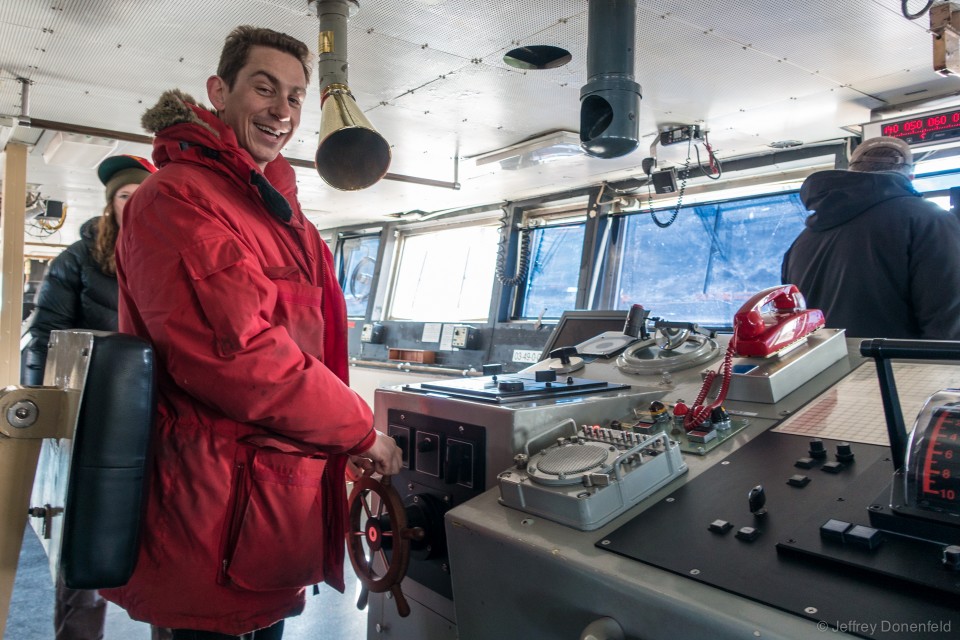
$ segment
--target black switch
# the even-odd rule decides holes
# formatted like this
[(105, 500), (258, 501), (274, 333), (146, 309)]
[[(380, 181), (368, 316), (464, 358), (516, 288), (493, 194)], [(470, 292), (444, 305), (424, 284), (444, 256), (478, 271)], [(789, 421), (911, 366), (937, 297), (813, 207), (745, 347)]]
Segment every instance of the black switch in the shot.
[(483, 376), (491, 376), (500, 375), (503, 371), (503, 364), (483, 364), (482, 367), (482, 372)]
[(460, 479), (461, 472), (465, 465), (465, 459), (468, 452), (468, 447), (464, 443), (448, 440), (444, 465), (444, 480), (445, 484), (456, 484)]
[(960, 546), (956, 545), (949, 545), (944, 548), (942, 554), (941, 561), (944, 567), (953, 571), (960, 571)]
[(882, 534), (879, 530), (860, 525), (856, 525), (844, 533), (844, 542), (848, 542), (851, 544), (861, 546), (871, 550), (875, 549), (882, 541)]
[(733, 526), (733, 524), (727, 521), (718, 519), (714, 521), (708, 526), (708, 530), (714, 533), (723, 534), (727, 533)]
[(793, 466), (804, 469), (808, 469), (812, 468), (817, 464), (813, 458), (805, 457), (797, 460)]
[(764, 488), (759, 484), (749, 491), (748, 496), (748, 503), (750, 511), (756, 516), (763, 516), (767, 513), (764, 507), (766, 499)]
[(842, 542), (844, 538), (845, 533), (852, 525), (848, 522), (834, 519), (830, 519), (820, 527), (820, 536), (826, 539), (830, 539)]
[(837, 445), (836, 459), (841, 462), (848, 464), (854, 460), (854, 455), (849, 442), (842, 442)]
[(417, 444), (417, 450), (422, 453), (430, 452), (436, 450), (437, 446), (435, 439), (429, 436), (424, 436)]
[(791, 486), (802, 488), (809, 484), (810, 480), (809, 476), (801, 475), (793, 475), (787, 480), (787, 484)]
[(498, 390), (502, 392), (516, 392), (524, 390), (524, 385), (522, 381), (516, 380), (501, 380), (498, 384)]
[(826, 457), (827, 453), (822, 440), (818, 438), (810, 440), (809, 451), (810, 458), (818, 459), (822, 459)]
[(556, 375), (556, 371), (551, 369), (552, 370), (541, 370), (535, 372), (535, 382), (551, 382), (556, 381), (557, 377)]
[(843, 470), (844, 464), (840, 462), (833, 461), (824, 464), (821, 466), (821, 470), (829, 473), (836, 474)]
[(758, 538), (760, 534), (760, 530), (752, 527), (742, 527), (736, 532), (735, 537), (746, 542), (752, 542)]

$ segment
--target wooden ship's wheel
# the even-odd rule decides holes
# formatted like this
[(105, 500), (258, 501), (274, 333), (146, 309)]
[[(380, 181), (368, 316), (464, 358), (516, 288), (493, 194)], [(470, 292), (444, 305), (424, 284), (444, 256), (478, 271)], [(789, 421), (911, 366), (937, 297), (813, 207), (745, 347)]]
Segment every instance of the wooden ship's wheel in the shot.
[[(354, 486), (348, 500), (349, 514), (349, 527), (347, 533), (347, 552), (355, 572), (363, 586), (357, 608), (365, 608), (369, 592), (380, 593), (390, 591), (395, 599), (400, 617), (409, 616), (410, 608), (401, 590), (400, 584), (406, 573), (409, 562), (411, 540), (422, 540), (425, 531), (420, 527), (409, 527), (406, 511), (397, 492), (390, 485), (390, 476), (384, 476), (378, 481), (365, 474)], [(377, 501), (370, 500), (375, 496)]]

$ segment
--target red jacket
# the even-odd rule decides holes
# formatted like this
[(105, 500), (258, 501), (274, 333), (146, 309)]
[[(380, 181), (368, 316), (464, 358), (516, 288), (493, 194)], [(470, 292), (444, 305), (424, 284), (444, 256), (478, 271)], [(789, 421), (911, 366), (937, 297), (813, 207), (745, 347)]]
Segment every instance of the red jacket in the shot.
[(101, 591), (105, 597), (126, 609), (133, 618), (161, 626), (243, 634), (303, 611), (304, 586), (325, 581), (342, 591), (346, 508), (344, 474), (346, 455), (366, 451), (375, 441), (370, 408), (347, 385), (346, 312), (329, 250), (298, 207), (294, 169), (280, 156), (262, 174), (226, 124), (179, 92), (168, 92), (144, 117), (144, 125), (157, 132), (153, 157), (160, 171), (142, 184), (127, 206), (117, 257), (120, 292), (120, 330), (146, 338), (153, 344), (159, 367), (159, 403), (140, 553), (133, 577), (125, 587)]

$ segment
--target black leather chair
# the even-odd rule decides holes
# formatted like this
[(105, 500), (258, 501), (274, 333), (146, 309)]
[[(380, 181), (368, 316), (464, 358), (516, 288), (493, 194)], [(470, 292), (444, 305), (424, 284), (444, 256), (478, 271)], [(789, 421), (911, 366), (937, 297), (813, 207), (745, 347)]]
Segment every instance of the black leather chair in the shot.
[(65, 584), (70, 588), (91, 589), (115, 587), (125, 584), (132, 573), (137, 558), (142, 512), (145, 504), (147, 461), (156, 404), (155, 360), (153, 350), (147, 342), (130, 335), (87, 331), (87, 345), (92, 334), (92, 347), (79, 347), (80, 353), (64, 353), (67, 348), (78, 349), (75, 341), (53, 340), (49, 357), (68, 363), (47, 366), (45, 384), (55, 383), (59, 371), (69, 371), (76, 358), (89, 356), (73, 440), (63, 517), (60, 551), (60, 571)]

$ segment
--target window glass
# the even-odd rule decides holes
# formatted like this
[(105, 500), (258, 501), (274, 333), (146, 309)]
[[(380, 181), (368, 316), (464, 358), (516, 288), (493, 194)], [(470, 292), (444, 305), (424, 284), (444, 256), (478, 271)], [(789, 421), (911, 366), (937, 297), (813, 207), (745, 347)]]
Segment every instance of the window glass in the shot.
[(559, 318), (564, 310), (575, 308), (585, 230), (585, 222), (580, 224), (536, 228), (528, 232), (530, 236), (528, 265), (520, 316), (524, 318)]
[[(760, 290), (780, 284), (780, 268), (783, 255), (802, 230), (807, 213), (796, 192), (717, 203), (693, 205), (681, 208), (675, 222), (669, 227), (659, 228), (648, 213), (631, 214), (626, 220), (617, 293), (616, 309), (629, 309), (631, 304), (638, 303), (650, 310), (652, 316), (678, 321), (696, 322), (706, 326), (730, 327), (734, 314), (749, 297)], [(662, 221), (668, 220), (673, 211), (659, 211), (656, 216)]]
[(402, 239), (400, 259), (393, 292), (390, 317), (397, 320), (432, 321), (439, 322), (486, 321), (489, 314), (494, 279), (498, 234), (498, 227), (485, 225), (452, 228), (413, 235), (405, 235)]
[(344, 293), (348, 317), (365, 317), (367, 309), (368, 301), (372, 288), (380, 239), (379, 235), (347, 237), (341, 240), (337, 257), (338, 279)]

